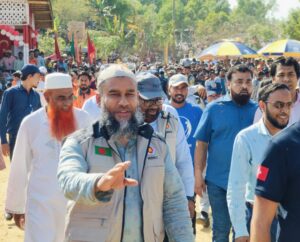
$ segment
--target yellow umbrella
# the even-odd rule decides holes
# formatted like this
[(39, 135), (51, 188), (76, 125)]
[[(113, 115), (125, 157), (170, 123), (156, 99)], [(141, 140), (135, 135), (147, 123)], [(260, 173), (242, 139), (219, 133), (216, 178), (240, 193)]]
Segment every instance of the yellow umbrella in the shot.
[(229, 57), (227, 58), (237, 57), (254, 58), (258, 57), (256, 51), (245, 45), (239, 42), (233, 41), (224, 41), (215, 44), (205, 49), (199, 54), (196, 57), (201, 60), (205, 60), (217, 58), (224, 58)]
[(266, 56), (285, 56), (296, 57), (300, 57), (300, 41), (291, 39), (283, 39), (271, 43), (267, 45), (258, 51), (258, 55), (259, 54)]

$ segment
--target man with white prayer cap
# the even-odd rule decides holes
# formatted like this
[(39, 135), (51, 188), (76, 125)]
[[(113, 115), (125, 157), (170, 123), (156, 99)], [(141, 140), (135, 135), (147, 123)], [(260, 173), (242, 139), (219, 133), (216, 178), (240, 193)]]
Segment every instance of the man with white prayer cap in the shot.
[(16, 225), (21, 229), (25, 229), (25, 242), (62, 242), (64, 237), (64, 225), (67, 201), (64, 197), (59, 188), (56, 176), (60, 150), (63, 138), (78, 129), (87, 126), (91, 121), (89, 115), (82, 110), (73, 108), (73, 96), (71, 76), (67, 74), (57, 73), (53, 73), (46, 76), (45, 81), (45, 90), (44, 95), (47, 102), (46, 106), (41, 108), (28, 116), (22, 121), (17, 138), (12, 160), (11, 168), (8, 182), (6, 202), (5, 207), (6, 211), (13, 214)]

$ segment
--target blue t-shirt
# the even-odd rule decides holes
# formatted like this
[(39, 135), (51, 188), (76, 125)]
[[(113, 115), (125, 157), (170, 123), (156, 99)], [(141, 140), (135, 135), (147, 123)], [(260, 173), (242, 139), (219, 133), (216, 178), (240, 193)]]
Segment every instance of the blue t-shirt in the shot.
[(299, 242), (300, 214), (300, 194), (299, 190), (300, 184), (300, 161), (299, 157), (300, 143), (300, 122), (297, 122), (273, 137), (268, 147), (258, 173), (257, 178), (257, 186), (255, 191), (256, 195), (260, 196), (269, 200), (280, 203), (279, 215), (278, 217), (280, 225), (280, 233), (278, 242)]
[(202, 115), (201, 119), (194, 136), (198, 140), (208, 143), (207, 165), (206, 176), (206, 180), (226, 190), (227, 190), (227, 186), (232, 152), (234, 140), (238, 132), (252, 124), (257, 107), (257, 104), (250, 100), (247, 105), (241, 106), (236, 104), (228, 94), (207, 105)]
[(194, 160), (194, 154), (196, 139), (194, 138), (194, 134), (199, 123), (202, 113), (202, 112), (201, 108), (192, 104), (188, 102), (186, 102), (184, 106), (180, 108), (176, 108), (177, 111), (181, 122), (183, 126), (185, 134), (190, 150), (191, 155), (193, 160)]

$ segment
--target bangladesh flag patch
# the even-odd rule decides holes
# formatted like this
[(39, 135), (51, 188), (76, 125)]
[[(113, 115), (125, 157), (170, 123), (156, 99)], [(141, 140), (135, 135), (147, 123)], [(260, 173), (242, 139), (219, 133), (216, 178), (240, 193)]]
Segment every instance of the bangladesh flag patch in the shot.
[(100, 155), (112, 157), (112, 152), (110, 148), (106, 147), (95, 146), (95, 154)]

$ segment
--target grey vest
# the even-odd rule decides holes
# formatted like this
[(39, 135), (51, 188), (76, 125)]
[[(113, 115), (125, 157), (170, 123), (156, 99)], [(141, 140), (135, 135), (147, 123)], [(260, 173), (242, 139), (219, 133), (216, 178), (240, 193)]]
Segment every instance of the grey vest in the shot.
[[(142, 209), (143, 227), (142, 233), (144, 237), (144, 242), (162, 242), (164, 238), (163, 209), (163, 190), (165, 169), (166, 145), (162, 138), (155, 134), (151, 126), (147, 124), (140, 126), (137, 141), (137, 156), (138, 168), (140, 179), (140, 192), (143, 203)], [(66, 223), (66, 241), (73, 242), (120, 242), (122, 239), (122, 235), (124, 224), (124, 207), (126, 192), (126, 188), (121, 190), (115, 190), (109, 202), (99, 202), (99, 204), (92, 206), (72, 201), (68, 204), (68, 209)], [(83, 153), (86, 157), (89, 169), (88, 173), (105, 173), (116, 164), (123, 161), (120, 158), (115, 145), (110, 139), (105, 128), (96, 123), (93, 127), (93, 131), (88, 134), (84, 134), (86, 130), (81, 131), (75, 137), (81, 145)], [(97, 151), (98, 147), (107, 148), (111, 151), (111, 156), (101, 155)]]
[(162, 111), (160, 116), (159, 116), (157, 120), (158, 126), (158, 133), (163, 137), (164, 137), (168, 146), (173, 163), (177, 162), (176, 161), (176, 144), (178, 129), (179, 122), (175, 116), (168, 112)]

